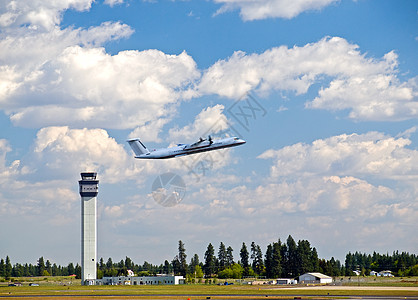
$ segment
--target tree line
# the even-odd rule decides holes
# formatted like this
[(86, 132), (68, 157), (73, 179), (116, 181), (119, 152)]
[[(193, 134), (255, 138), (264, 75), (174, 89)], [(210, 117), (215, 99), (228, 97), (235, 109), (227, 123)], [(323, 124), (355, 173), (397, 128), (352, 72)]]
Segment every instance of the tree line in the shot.
[(73, 263), (70, 263), (66, 266), (60, 266), (55, 263), (53, 264), (48, 260), (45, 261), (43, 257), (39, 258), (36, 265), (28, 264), (21, 264), (17, 263), (12, 266), (9, 256), (8, 255), (4, 261), (3, 257), (0, 261), (0, 276), (7, 280), (13, 277), (19, 277), (42, 276), (65, 276), (76, 275), (76, 278), (81, 278), (81, 266), (77, 263), (75, 267)]
[[(217, 250), (210, 242), (201, 261), (198, 254), (194, 254), (188, 264), (185, 244), (180, 240), (178, 244), (178, 252), (171, 261), (165, 260), (161, 265), (154, 265), (145, 261), (142, 265), (136, 264), (128, 257), (118, 262), (113, 262), (110, 257), (106, 262), (101, 257), (97, 265), (97, 277), (127, 275), (129, 270), (140, 276), (144, 276), (160, 274), (169, 274), (182, 275), (190, 282), (198, 278), (234, 278), (238, 279), (247, 277), (276, 278), (295, 278), (307, 272), (319, 272), (329, 276), (350, 276), (354, 275), (353, 271), (357, 271), (364, 275), (369, 275), (370, 271), (377, 271), (390, 270), (394, 275), (403, 276), (418, 276), (417, 255), (397, 251), (392, 254), (379, 254), (375, 252), (371, 255), (358, 252), (347, 254), (344, 265), (333, 257), (329, 260), (319, 258), (316, 248), (311, 246), (308, 240), (300, 240), (296, 242), (290, 234), (285, 243), (280, 240), (269, 244), (263, 252), (260, 246), (253, 242), (247, 246), (244, 241), (238, 253), (234, 252), (233, 248), (221, 242)], [(81, 277), (81, 265), (71, 263), (66, 266), (59, 266), (41, 257), (36, 265), (28, 264), (21, 265), (17, 263), (13, 267), (8, 256), (0, 260), (0, 276), (5, 278), (27, 276), (62, 276), (75, 274), (77, 279)]]
[(358, 270), (362, 275), (366, 274), (370, 274), (370, 271), (374, 271), (379, 272), (384, 270), (388, 270), (392, 271), (394, 275), (401, 276), (418, 276), (418, 262), (417, 255), (411, 254), (405, 252), (399, 253), (399, 251), (394, 251), (392, 255), (386, 254), (380, 254), (375, 252), (374, 251), (372, 255), (358, 252), (353, 253), (353, 254), (349, 252), (346, 256), (345, 265), (347, 270)]

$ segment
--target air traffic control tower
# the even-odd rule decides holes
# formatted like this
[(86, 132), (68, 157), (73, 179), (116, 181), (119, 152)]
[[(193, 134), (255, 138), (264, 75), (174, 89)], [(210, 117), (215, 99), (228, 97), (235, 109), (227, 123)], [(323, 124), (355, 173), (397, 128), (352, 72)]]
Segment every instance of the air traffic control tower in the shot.
[(96, 240), (97, 234), (97, 198), (99, 181), (96, 179), (97, 173), (93, 172), (85, 172), (81, 174), (82, 180), (79, 181), (79, 190), (81, 197), (81, 253), (81, 263), (82, 271), (81, 273), (82, 285), (90, 285), (95, 284), (96, 277), (97, 249), (97, 244)]

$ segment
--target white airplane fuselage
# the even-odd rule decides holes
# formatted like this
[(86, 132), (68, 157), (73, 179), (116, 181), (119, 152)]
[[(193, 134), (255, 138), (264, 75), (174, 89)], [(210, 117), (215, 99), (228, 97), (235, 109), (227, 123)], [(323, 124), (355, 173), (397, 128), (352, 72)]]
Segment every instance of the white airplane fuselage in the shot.
[(202, 140), (192, 144), (178, 144), (177, 146), (168, 148), (158, 149), (150, 151), (145, 147), (139, 139), (134, 139), (128, 140), (128, 142), (135, 153), (135, 158), (142, 159), (165, 159), (180, 156), (188, 155), (203, 152), (238, 146), (246, 143), (246, 141), (236, 137), (231, 137), (215, 140)]

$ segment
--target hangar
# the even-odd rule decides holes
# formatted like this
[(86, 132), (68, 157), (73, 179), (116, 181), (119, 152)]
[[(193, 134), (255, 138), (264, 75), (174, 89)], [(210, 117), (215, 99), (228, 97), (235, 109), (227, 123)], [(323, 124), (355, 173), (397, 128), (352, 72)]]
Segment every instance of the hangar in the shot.
[(299, 283), (308, 283), (321, 284), (332, 283), (332, 277), (330, 277), (321, 273), (315, 273), (306, 273), (302, 275), (299, 276)]

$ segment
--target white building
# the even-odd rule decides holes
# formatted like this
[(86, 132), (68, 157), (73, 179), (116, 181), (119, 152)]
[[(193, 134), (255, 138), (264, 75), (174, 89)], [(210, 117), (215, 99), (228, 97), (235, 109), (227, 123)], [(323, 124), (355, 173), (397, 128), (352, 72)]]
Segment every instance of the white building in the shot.
[(332, 283), (332, 277), (319, 273), (306, 273), (304, 274), (299, 276), (299, 283), (308, 283), (321, 284)]
[(101, 279), (96, 280), (96, 284), (109, 285), (173, 285), (184, 284), (185, 280), (183, 276), (163, 275), (158, 276), (126, 276), (108, 277), (104, 277)]
[(279, 278), (276, 280), (276, 284), (280, 285), (297, 284), (297, 280), (295, 279), (283, 278)]
[(390, 270), (383, 270), (385, 271), (381, 271), (380, 274), (379, 272), (380, 276), (387, 277), (394, 277), (394, 276)]

